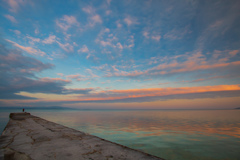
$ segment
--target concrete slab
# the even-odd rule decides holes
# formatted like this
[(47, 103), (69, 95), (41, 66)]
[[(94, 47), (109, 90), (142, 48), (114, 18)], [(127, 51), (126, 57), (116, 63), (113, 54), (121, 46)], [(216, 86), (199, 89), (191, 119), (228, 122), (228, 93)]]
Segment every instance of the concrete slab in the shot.
[(43, 119), (32, 115), (29, 113), (10, 113), (10, 119), (5, 129), (0, 137), (0, 159), (14, 159), (31, 160), (29, 159), (38, 160), (50, 160), (55, 159), (60, 160), (73, 159), (84, 160), (88, 159), (97, 160), (164, 160), (155, 156), (114, 143), (89, 134), (66, 127)]

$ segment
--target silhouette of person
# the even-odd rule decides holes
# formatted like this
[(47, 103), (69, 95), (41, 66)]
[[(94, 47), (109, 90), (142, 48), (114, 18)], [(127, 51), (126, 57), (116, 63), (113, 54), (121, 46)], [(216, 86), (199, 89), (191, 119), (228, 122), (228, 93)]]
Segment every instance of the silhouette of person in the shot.
[(22, 111), (24, 112), (25, 110), (23, 107)]

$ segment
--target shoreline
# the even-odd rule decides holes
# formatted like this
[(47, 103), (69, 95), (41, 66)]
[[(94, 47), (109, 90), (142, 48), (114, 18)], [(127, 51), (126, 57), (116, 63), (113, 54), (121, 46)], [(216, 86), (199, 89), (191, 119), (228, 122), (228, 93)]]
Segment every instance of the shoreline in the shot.
[(32, 115), (29, 113), (11, 113), (9, 121), (1, 135), (0, 140), (1, 144), (0, 147), (0, 158), (21, 159), (19, 158), (26, 159), (67, 159), (107, 159), (111, 160), (116, 159), (141, 159), (162, 160), (164, 159), (143, 152), (138, 150), (133, 149), (89, 134), (52, 122), (46, 120)]

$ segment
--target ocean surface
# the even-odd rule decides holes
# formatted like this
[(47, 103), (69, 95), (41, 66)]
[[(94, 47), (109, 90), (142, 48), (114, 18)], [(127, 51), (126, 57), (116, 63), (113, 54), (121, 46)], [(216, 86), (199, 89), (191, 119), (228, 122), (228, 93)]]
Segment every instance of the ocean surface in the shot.
[[(240, 160), (240, 110), (26, 110), (33, 115), (82, 131), (111, 141), (158, 156), (166, 159), (167, 160)], [(0, 131), (4, 131), (3, 130), (8, 121), (9, 112), (18, 112), (15, 110), (0, 110)]]

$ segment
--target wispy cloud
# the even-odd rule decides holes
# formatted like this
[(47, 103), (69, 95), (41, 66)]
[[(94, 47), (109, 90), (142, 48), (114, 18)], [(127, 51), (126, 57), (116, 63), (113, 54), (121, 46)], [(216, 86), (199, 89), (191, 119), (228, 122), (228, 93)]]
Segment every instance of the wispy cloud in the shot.
[(236, 97), (240, 95), (240, 89), (239, 85), (217, 85), (215, 86), (199, 86), (195, 87), (165, 88), (151, 88), (139, 89), (117, 90), (96, 91), (93, 93), (88, 95), (82, 96), (80, 96), (77, 98), (69, 100), (64, 100), (60, 102), (62, 103), (107, 103), (112, 102), (110, 103), (119, 102), (125, 103), (134, 102), (148, 102), (160, 100), (173, 99), (189, 99), (204, 98), (227, 97)]
[(10, 7), (10, 9), (8, 9), (12, 12), (17, 12), (21, 4), (22, 5), (27, 1), (21, 0), (6, 0), (6, 1)]
[(74, 50), (74, 49), (73, 45), (72, 45), (68, 43), (63, 44), (58, 41), (56, 41), (58, 44), (64, 51), (69, 52), (73, 52)]
[(121, 25), (120, 20), (117, 20), (116, 23), (117, 27), (120, 28), (122, 27), (122, 23)]
[(156, 35), (151, 37), (153, 40), (159, 41), (161, 37), (160, 35)]
[(5, 40), (11, 43), (16, 47), (19, 48), (24, 51), (32, 55), (46, 56), (45, 55), (47, 54), (39, 49), (34, 49), (36, 48), (22, 46), (18, 44), (17, 43), (7, 39)]
[(91, 15), (95, 14), (95, 9), (94, 8), (90, 6), (87, 6), (81, 9), (86, 13)]
[(74, 26), (80, 26), (80, 24), (77, 20), (76, 17), (72, 16), (65, 15), (61, 18), (56, 20), (56, 25), (63, 30), (66, 31), (71, 27)]
[(52, 43), (56, 42), (56, 36), (54, 35), (49, 35), (49, 37), (44, 39), (42, 42), (46, 44), (52, 44)]
[(12, 22), (13, 23), (17, 23), (17, 20), (15, 19), (16, 18), (10, 15), (4, 15), (5, 17), (6, 18)]
[(39, 34), (39, 29), (37, 27), (34, 31), (35, 34)]
[(59, 78), (55, 78), (46, 77), (42, 78), (41, 77), (40, 81), (47, 82), (65, 82), (69, 83), (72, 81), (68, 80)]
[(184, 38), (185, 35), (191, 33), (190, 29), (189, 31), (189, 26), (187, 26), (183, 28), (173, 29), (165, 34), (164, 33), (164, 37), (165, 39), (176, 40)]
[(10, 29), (10, 31), (14, 32), (16, 35), (20, 35), (21, 33), (22, 32), (18, 30), (14, 30)]
[(98, 78), (99, 76), (93, 73), (94, 72), (90, 69), (86, 69), (86, 71), (91, 77), (92, 78)]
[(50, 69), (55, 65), (47, 63), (44, 63), (34, 58), (29, 57), (25, 56), (19, 51), (6, 49), (5, 47), (1, 45), (0, 64), (1, 62), (0, 68), (1, 72), (0, 81), (1, 81), (0, 88), (0, 99), (6, 98), (7, 99), (24, 99), (28, 98), (28, 97), (17, 95), (15, 94), (22, 91), (37, 92), (43, 92), (47, 93), (55, 90), (55, 91), (59, 89), (62, 84), (39, 81), (36, 75), (35, 74), (47, 69)]
[(155, 32), (151, 33), (149, 31), (145, 31), (144, 30), (143, 35), (146, 39), (150, 39), (151, 37), (152, 40), (159, 41), (161, 39), (161, 35), (159, 34), (153, 33)]
[(93, 27), (97, 24), (102, 24), (102, 19), (100, 15), (98, 13), (97, 15), (95, 9), (91, 6), (87, 6), (81, 9), (83, 10), (83, 11), (88, 14), (89, 18), (89, 23), (88, 21), (87, 28), (88, 26)]
[(66, 78), (75, 79), (77, 79), (85, 77), (84, 75), (76, 74), (74, 75), (67, 75)]
[(124, 17), (124, 22), (128, 25), (126, 26), (130, 26), (135, 25), (140, 23), (138, 21), (137, 18), (129, 16), (128, 15), (125, 19)]
[[(199, 52), (191, 54), (181, 55), (180, 57), (176, 56), (173, 60), (168, 63), (163, 63), (145, 70), (139, 70), (129, 71), (131, 72), (125, 71), (109, 72), (104, 76), (109, 77), (115, 76), (118, 77), (127, 77), (148, 76), (164, 75), (169, 74), (177, 74), (187, 72), (199, 71), (204, 70), (208, 70), (221, 68), (232, 67), (239, 67), (240, 65), (240, 61), (232, 61), (228, 62), (232, 57), (230, 56), (236, 56), (236, 55), (239, 51), (237, 50), (233, 50), (235, 51), (228, 51), (220, 52), (218, 51), (217, 53), (221, 53), (221, 56), (216, 58), (216, 52), (214, 55), (213, 53), (212, 57), (207, 60), (206, 56)], [(228, 54), (223, 54), (223, 53), (227, 53)], [(178, 62), (179, 57), (180, 58), (180, 59)]]
[(25, 37), (27, 38), (31, 41), (28, 42), (33, 45), (35, 42), (40, 42), (40, 38), (38, 38), (32, 37), (28, 35), (28, 36)]
[(62, 77), (65, 75), (62, 73), (58, 73), (56, 74)]
[(83, 45), (82, 48), (81, 48), (77, 51), (80, 53), (88, 53), (89, 51), (88, 47), (85, 45)]

